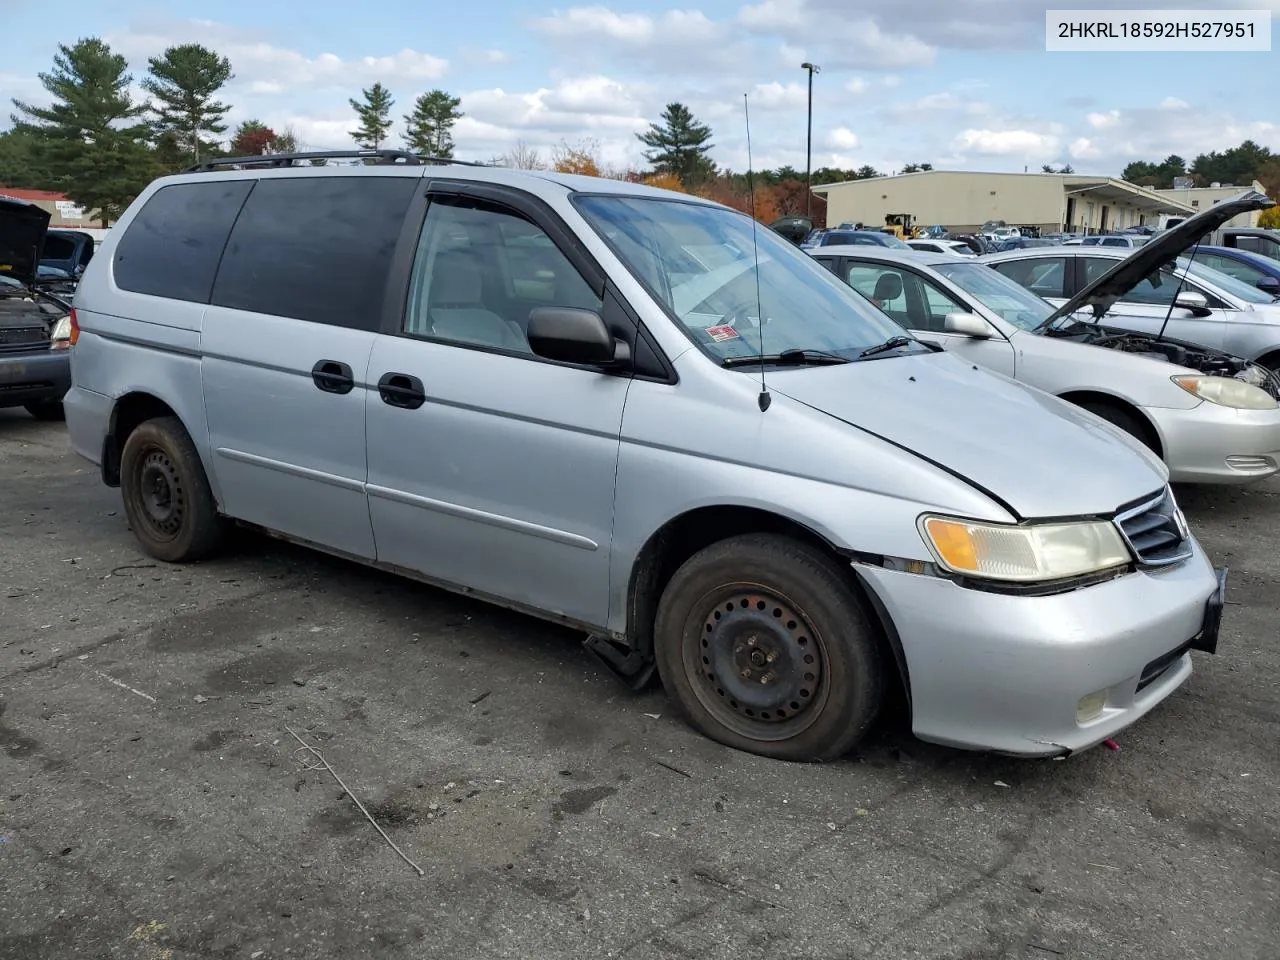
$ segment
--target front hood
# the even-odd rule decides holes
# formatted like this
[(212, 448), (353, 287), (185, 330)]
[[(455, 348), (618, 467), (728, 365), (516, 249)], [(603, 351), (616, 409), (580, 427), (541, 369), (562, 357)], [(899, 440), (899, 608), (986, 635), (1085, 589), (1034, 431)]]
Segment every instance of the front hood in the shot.
[(769, 373), (770, 389), (914, 453), (980, 489), (1020, 518), (1072, 517), (1113, 513), (1121, 506), (1160, 490), (1167, 480), (1167, 470), (1158, 458), (1114, 427), (1047, 393), (979, 368), (952, 355), (940, 353)]
[(1113, 304), (1159, 267), (1174, 260), (1198, 242), (1238, 214), (1271, 208), (1276, 203), (1258, 191), (1247, 191), (1234, 198), (1214, 205), (1155, 237), (1125, 258), (1058, 308), (1041, 326), (1046, 326), (1058, 317), (1072, 314), (1086, 307), (1091, 308), (1096, 319), (1102, 317)]
[(17, 280), (28, 288), (37, 280), (37, 266), (41, 256), (51, 214), (38, 207), (23, 200), (0, 197), (0, 272)]

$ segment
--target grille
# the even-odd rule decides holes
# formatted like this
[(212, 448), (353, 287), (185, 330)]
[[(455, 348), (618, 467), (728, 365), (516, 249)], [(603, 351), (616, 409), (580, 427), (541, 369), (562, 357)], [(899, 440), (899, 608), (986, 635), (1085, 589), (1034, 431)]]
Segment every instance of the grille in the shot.
[(1167, 488), (1155, 497), (1120, 513), (1115, 520), (1122, 535), (1141, 564), (1148, 566), (1161, 566), (1180, 562), (1192, 554), (1192, 545), (1185, 522), (1170, 490)]
[(39, 347), (47, 347), (49, 342), (46, 328), (42, 326), (31, 326), (29, 327), (0, 327), (0, 353), (26, 352)]

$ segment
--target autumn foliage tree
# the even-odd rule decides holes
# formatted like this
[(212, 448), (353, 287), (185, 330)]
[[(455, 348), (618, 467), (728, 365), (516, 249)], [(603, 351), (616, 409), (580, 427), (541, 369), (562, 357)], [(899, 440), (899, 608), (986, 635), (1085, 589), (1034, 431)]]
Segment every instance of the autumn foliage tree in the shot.
[(556, 172), (597, 177), (602, 176), (598, 142), (590, 139), (584, 139), (572, 145), (563, 140), (552, 149), (552, 167)]

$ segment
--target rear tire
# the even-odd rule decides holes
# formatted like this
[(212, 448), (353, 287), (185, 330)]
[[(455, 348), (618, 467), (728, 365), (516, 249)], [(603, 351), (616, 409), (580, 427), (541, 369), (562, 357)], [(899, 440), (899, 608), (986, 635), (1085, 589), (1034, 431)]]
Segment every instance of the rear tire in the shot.
[(816, 762), (838, 759), (858, 743), (879, 714), (884, 686), (881, 647), (861, 603), (840, 568), (820, 550), (782, 535), (750, 534), (719, 541), (694, 555), (676, 571), (660, 599), (655, 626), (655, 657), (664, 686), (688, 722), (707, 737), (737, 749), (777, 759)]
[(120, 478), (123, 502), (132, 530), (146, 553), (166, 562), (184, 562), (202, 559), (214, 553), (223, 540), (226, 525), (220, 516), (200, 458), (189, 435), (178, 418), (170, 416), (143, 421), (127, 438), (121, 456)]
[(61, 421), (65, 419), (65, 412), (61, 401), (34, 401), (24, 405), (25, 410), (34, 418), (41, 421), (50, 422)]

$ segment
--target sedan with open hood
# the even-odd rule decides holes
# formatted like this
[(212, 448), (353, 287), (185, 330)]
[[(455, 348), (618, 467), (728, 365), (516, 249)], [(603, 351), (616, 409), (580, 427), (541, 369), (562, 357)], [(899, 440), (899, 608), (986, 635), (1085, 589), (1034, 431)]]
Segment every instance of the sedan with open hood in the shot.
[[(1250, 191), (1211, 207), (1157, 236), (1134, 252), (1100, 247), (1060, 247), (987, 254), (981, 260), (1050, 302), (1056, 308), (1043, 324), (1053, 335), (1064, 335), (1135, 351), (1164, 353), (1176, 362), (1198, 365), (1195, 349), (1243, 358), (1280, 375), (1280, 297), (1223, 273), (1197, 260), (1198, 245), (1232, 216), (1276, 205), (1264, 194)], [(1183, 356), (1188, 345), (1193, 354)], [(1257, 374), (1244, 373), (1245, 380)]]
[(1192, 347), (1178, 347), (1179, 364), (1169, 354), (1113, 349), (1105, 338), (1089, 344), (1083, 337), (1064, 336), (1043, 324), (1054, 311), (1051, 305), (984, 264), (947, 255), (834, 246), (817, 252), (814, 257), (905, 327), (982, 366), (1031, 385), (1076, 404), (1131, 434), (1162, 457), (1174, 481), (1237, 484), (1261, 480), (1280, 471), (1280, 382), (1267, 376), (1270, 392), (1238, 377), (1245, 372), (1265, 375), (1247, 362)]

